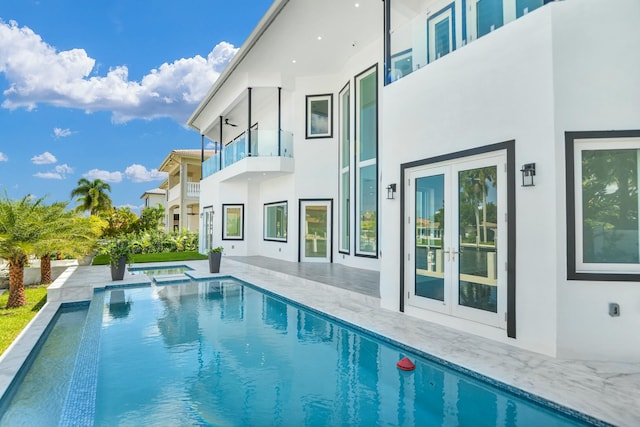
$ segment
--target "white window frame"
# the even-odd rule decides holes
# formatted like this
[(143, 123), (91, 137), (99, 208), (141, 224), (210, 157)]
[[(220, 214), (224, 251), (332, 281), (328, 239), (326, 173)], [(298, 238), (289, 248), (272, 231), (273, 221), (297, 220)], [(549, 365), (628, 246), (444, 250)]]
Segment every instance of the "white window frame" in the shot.
[[(288, 228), (288, 205), (287, 201), (277, 202), (264, 204), (264, 208), (263, 237), (265, 241), (270, 241), (287, 242)], [(283, 236), (267, 236), (268, 228), (267, 224), (270, 218), (269, 215), (271, 210), (280, 207), (284, 207), (284, 217)]]
[(427, 61), (430, 63), (441, 58), (435, 56), (436, 46), (435, 44), (436, 40), (435, 26), (448, 18), (449, 40), (449, 51), (444, 56), (452, 52), (456, 49), (456, 37), (455, 30), (456, 32), (455, 19), (455, 3), (453, 2), (427, 18)]
[[(351, 234), (352, 230), (350, 213), (352, 196), (351, 185), (351, 154), (353, 151), (352, 125), (353, 121), (351, 116), (352, 112), (351, 105), (352, 95), (350, 82), (349, 81), (340, 92), (338, 97), (339, 101), (339, 165), (340, 169), (338, 181), (339, 181), (338, 218), (339, 253), (350, 254), (351, 244)], [(344, 112), (344, 96), (347, 96), (346, 105), (348, 111)], [(343, 201), (345, 193), (348, 204), (345, 207)], [(343, 119), (346, 112), (348, 119), (348, 124)], [(344, 148), (348, 151), (347, 156), (343, 156)], [(343, 179), (346, 174), (347, 180), (346, 186)], [(344, 213), (346, 209), (346, 218)]]
[[(244, 204), (223, 204), (222, 236), (222, 240), (244, 240)], [(231, 235), (227, 234), (227, 222), (230, 216), (228, 211), (231, 209), (239, 209), (240, 209), (239, 227), (239, 231), (238, 235)]]
[(617, 138), (619, 139), (601, 140), (582, 140), (575, 143), (574, 168), (576, 178), (574, 185), (575, 222), (576, 248), (576, 271), (583, 273), (595, 272), (598, 273), (627, 273), (640, 271), (640, 259), (637, 264), (623, 263), (588, 263), (583, 261), (584, 257), (583, 248), (584, 239), (583, 235), (582, 184), (583, 180), (582, 171), (582, 151), (635, 149), (638, 150), (638, 167), (640, 167), (640, 138)]
[[(327, 138), (333, 138), (333, 94), (321, 94), (317, 95), (306, 95), (306, 139)], [(314, 124), (316, 120), (312, 113), (314, 103), (326, 103), (327, 109), (327, 127), (326, 132), (321, 132), (314, 129)]]
[[(359, 82), (375, 73), (376, 101), (376, 122), (379, 118), (379, 112), (380, 106), (378, 89), (379, 83), (378, 68), (376, 64), (355, 77), (354, 99), (355, 105), (354, 111), (355, 119), (355, 149), (353, 154), (355, 158), (355, 220), (355, 256), (376, 257), (379, 245), (379, 232), (378, 169), (377, 163), (379, 134), (378, 136), (378, 122), (376, 126), (375, 156), (365, 160), (360, 159), (362, 147), (361, 137), (362, 133), (360, 119), (360, 115)], [(376, 219), (375, 234), (375, 242), (373, 251), (365, 251), (361, 250), (362, 220), (361, 204), (362, 196), (360, 181), (363, 169), (374, 165), (375, 169), (374, 187), (372, 190), (376, 197), (375, 206), (375, 215)]]

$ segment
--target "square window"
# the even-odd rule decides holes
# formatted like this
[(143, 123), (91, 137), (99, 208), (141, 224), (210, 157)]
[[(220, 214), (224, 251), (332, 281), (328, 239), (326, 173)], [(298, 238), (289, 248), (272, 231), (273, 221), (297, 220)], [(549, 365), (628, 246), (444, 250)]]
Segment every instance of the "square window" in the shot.
[(287, 229), (288, 225), (287, 220), (287, 202), (277, 202), (277, 203), (264, 204), (264, 240), (278, 241), (287, 242)]
[(319, 138), (332, 138), (332, 118), (333, 94), (325, 94), (323, 95), (310, 95), (306, 96), (306, 139)]
[(596, 280), (638, 280), (640, 275), (640, 229), (638, 192), (640, 163), (640, 131), (627, 132), (615, 131), (611, 132), (572, 132), (566, 134), (567, 152), (568, 275), (569, 279)]

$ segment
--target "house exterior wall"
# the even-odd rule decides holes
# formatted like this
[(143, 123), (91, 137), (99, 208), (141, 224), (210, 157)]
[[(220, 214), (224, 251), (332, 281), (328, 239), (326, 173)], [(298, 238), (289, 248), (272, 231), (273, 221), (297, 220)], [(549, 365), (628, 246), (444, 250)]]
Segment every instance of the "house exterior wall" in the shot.
[[(640, 5), (636, 0), (605, 1), (583, 0), (551, 3), (491, 33), (386, 87), (383, 91), (382, 136), (382, 189), (387, 183), (400, 182), (400, 164), (514, 139), (516, 170), (526, 163), (536, 163), (535, 187), (520, 187), (520, 172), (516, 173), (516, 311), (517, 339), (508, 338), (504, 330), (421, 309), (405, 307), (407, 314), (552, 356), (594, 359), (639, 360), (640, 348), (632, 338), (640, 321), (640, 286), (636, 283), (567, 281), (565, 161), (565, 131), (622, 129), (640, 129), (640, 98), (639, 57), (630, 53), (638, 51), (640, 34), (637, 23)], [(398, 235), (400, 220), (400, 200), (382, 200), (382, 214), (381, 305), (392, 310), (398, 310), (400, 303), (398, 284), (403, 260), (399, 259), (401, 241)], [(608, 302), (619, 302), (624, 313), (618, 318), (608, 317)]]
[[(294, 134), (294, 173), (231, 175), (223, 170), (202, 180), (200, 207), (213, 206), (215, 213), (213, 246), (225, 246), (225, 255), (262, 255), (288, 261), (298, 261), (299, 199), (331, 199), (333, 203), (333, 262), (380, 271), (381, 307), (398, 312), (402, 306), (408, 318), (412, 316), (554, 357), (611, 360), (639, 360), (640, 347), (633, 338), (640, 320), (640, 287), (637, 282), (587, 281), (567, 280), (567, 208), (565, 131), (640, 130), (640, 56), (633, 53), (640, 51), (640, 3), (636, 0), (569, 0), (547, 4), (509, 23), (383, 87), (383, 37), (360, 50), (334, 74), (301, 77), (243, 72), (240, 68), (230, 76), (211, 101), (211, 110), (230, 111), (250, 86), (262, 91), (282, 87), (282, 129)], [(403, 273), (414, 264), (400, 258), (403, 248), (401, 204), (408, 195), (400, 178), (403, 165), (506, 142), (514, 151), (512, 208), (506, 215), (509, 224), (515, 224), (515, 236), (508, 249), (515, 256), (515, 299), (515, 337), (509, 338), (505, 329), (405, 304), (400, 292)], [(378, 69), (378, 258), (354, 256), (355, 214), (350, 212), (351, 253), (343, 254), (338, 251), (339, 191), (339, 91), (349, 82), (353, 93), (355, 76), (377, 63)], [(305, 140), (305, 96), (333, 93), (333, 137)], [(286, 243), (263, 240), (264, 204), (284, 201), (288, 202), (288, 230)], [(244, 240), (222, 241), (222, 204), (244, 205)], [(258, 122), (260, 129), (273, 126), (276, 109), (272, 98), (252, 106), (252, 123)], [(535, 187), (522, 187), (519, 169), (526, 163), (536, 163)], [(608, 303), (620, 303), (621, 317), (608, 316)], [(386, 199), (388, 184), (398, 184), (395, 199)], [(249, 57), (247, 69), (260, 69)], [(220, 116), (208, 118), (210, 128)], [(355, 187), (352, 161), (352, 192)]]
[[(556, 125), (554, 133), (556, 141), (555, 170), (564, 171), (563, 141), (565, 131), (620, 130), (640, 130), (640, 56), (635, 53), (640, 51), (640, 2), (633, 0), (599, 1), (559, 2), (553, 9), (554, 68), (555, 110)], [(558, 239), (557, 252), (559, 263), (557, 297), (558, 328), (557, 339), (558, 357), (618, 360), (640, 360), (640, 344), (636, 338), (640, 319), (640, 282), (609, 282), (566, 280), (566, 227), (565, 210), (566, 186), (558, 184), (557, 205)], [(609, 317), (607, 305), (611, 302), (620, 303), (621, 317)], [(559, 172), (558, 183), (564, 183), (563, 174)]]
[[(287, 80), (287, 85), (282, 91), (282, 129), (294, 133), (294, 173), (275, 177), (258, 177), (250, 179), (232, 179), (221, 181), (220, 177), (225, 175), (225, 170), (205, 178), (201, 183), (200, 207), (214, 205), (216, 219), (214, 223), (214, 246), (223, 245), (225, 255), (261, 255), (294, 262), (298, 261), (299, 231), (299, 199), (331, 199), (333, 203), (333, 261), (365, 269), (378, 269), (378, 259), (359, 257), (339, 254), (337, 242), (338, 162), (338, 93), (348, 81), (352, 82), (355, 75), (382, 60), (382, 40), (363, 50), (361, 54), (353, 57), (345, 66), (341, 74)], [(333, 138), (305, 139), (306, 96), (333, 93)], [(287, 201), (288, 234), (286, 242), (266, 241), (263, 237), (264, 204)], [(222, 240), (222, 204), (239, 203), (244, 204), (244, 240)], [(260, 82), (263, 86), (255, 89), (264, 92), (272, 89), (276, 101), (276, 86), (284, 80), (279, 76), (271, 76), (273, 88), (269, 89), (269, 76), (249, 79), (241, 72), (238, 76), (232, 75), (213, 102), (229, 102), (233, 98), (225, 94), (242, 94), (247, 88), (239, 89), (234, 85)], [(258, 122), (259, 129), (276, 128), (277, 105), (274, 101), (252, 106), (252, 123)]]

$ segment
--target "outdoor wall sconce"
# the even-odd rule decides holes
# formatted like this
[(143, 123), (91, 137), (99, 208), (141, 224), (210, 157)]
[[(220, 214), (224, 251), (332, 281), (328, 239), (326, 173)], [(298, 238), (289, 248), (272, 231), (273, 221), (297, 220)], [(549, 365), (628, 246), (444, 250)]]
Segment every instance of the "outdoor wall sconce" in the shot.
[(523, 164), (521, 171), (522, 175), (522, 186), (525, 187), (534, 186), (534, 178), (533, 178), (536, 174), (536, 170), (535, 163)]
[(387, 199), (394, 199), (394, 195), (396, 191), (396, 185), (397, 184), (394, 183), (390, 184), (386, 187), (387, 191)]

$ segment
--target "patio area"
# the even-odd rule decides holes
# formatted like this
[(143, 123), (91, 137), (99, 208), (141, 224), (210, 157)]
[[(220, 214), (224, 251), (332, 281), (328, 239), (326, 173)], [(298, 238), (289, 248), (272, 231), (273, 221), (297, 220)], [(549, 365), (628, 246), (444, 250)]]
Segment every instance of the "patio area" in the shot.
[[(230, 275), (302, 304), (496, 380), (611, 424), (621, 426), (636, 426), (640, 424), (640, 363), (619, 363), (555, 359), (430, 323), (379, 307), (378, 286), (378, 273), (334, 264), (312, 264), (283, 262), (263, 257), (223, 257), (220, 274), (209, 274), (207, 261), (189, 261), (170, 264), (187, 265), (194, 270), (187, 273), (196, 280)], [(29, 327), (0, 359), (0, 393), (3, 393), (42, 332), (62, 302), (89, 300), (94, 289), (112, 284), (108, 266), (74, 266), (69, 268), (49, 287), (49, 301)], [(118, 285), (150, 283), (147, 275), (126, 275)], [(185, 276), (163, 276), (162, 282)], [(151, 267), (162, 264), (143, 264)]]

